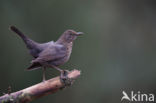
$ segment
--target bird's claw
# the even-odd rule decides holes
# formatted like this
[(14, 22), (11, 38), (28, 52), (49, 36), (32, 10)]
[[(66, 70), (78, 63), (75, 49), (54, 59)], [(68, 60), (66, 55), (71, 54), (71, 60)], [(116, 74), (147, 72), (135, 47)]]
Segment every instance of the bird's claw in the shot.
[(65, 88), (66, 86), (70, 86), (72, 83), (72, 81), (69, 77), (68, 79), (68, 75), (69, 71), (67, 70), (62, 70), (61, 73), (60, 78), (61, 82), (65, 85), (61, 88)]

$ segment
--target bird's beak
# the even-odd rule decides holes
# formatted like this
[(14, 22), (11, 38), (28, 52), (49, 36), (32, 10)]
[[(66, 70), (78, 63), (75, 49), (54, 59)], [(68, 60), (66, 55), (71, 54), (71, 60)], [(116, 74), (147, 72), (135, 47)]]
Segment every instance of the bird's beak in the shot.
[(85, 33), (81, 32), (77, 32), (77, 36), (79, 36)]

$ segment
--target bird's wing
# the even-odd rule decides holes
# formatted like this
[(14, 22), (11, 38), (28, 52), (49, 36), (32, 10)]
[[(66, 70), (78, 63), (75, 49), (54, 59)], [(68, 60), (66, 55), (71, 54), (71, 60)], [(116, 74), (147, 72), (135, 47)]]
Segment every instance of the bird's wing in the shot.
[(56, 43), (53, 41), (48, 42), (39, 44), (40, 48), (43, 50), (51, 45), (54, 45)]
[(47, 62), (51, 61), (64, 57), (66, 55), (66, 51), (67, 51), (65, 46), (58, 44), (54, 44), (56, 45), (52, 45), (48, 47), (39, 54), (38, 58), (35, 58), (37, 59), (33, 61), (37, 62), (40, 61)]

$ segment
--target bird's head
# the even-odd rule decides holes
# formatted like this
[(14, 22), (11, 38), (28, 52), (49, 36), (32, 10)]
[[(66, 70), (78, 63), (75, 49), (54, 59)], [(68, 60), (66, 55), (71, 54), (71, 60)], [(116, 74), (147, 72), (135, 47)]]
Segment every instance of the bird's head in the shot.
[(69, 43), (74, 41), (77, 37), (83, 34), (83, 32), (77, 32), (73, 30), (66, 30), (59, 39), (60, 40), (64, 42), (65, 42)]

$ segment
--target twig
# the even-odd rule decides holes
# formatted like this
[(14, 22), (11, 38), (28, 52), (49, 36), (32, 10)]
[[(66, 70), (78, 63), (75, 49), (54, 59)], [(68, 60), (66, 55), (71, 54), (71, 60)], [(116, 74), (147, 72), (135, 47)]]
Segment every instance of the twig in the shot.
[[(59, 76), (54, 78), (53, 78), (46, 81), (32, 86), (16, 92), (8, 94), (6, 94), (0, 97), (0, 103), (27, 103), (31, 101), (46, 95), (51, 94), (56, 92), (60, 89), (64, 87), (65, 87), (65, 83), (61, 81)], [(69, 72), (67, 76), (69, 78), (66, 81), (66, 83), (72, 84), (76, 78), (80, 75), (80, 71), (78, 70), (74, 70), (70, 72)]]

